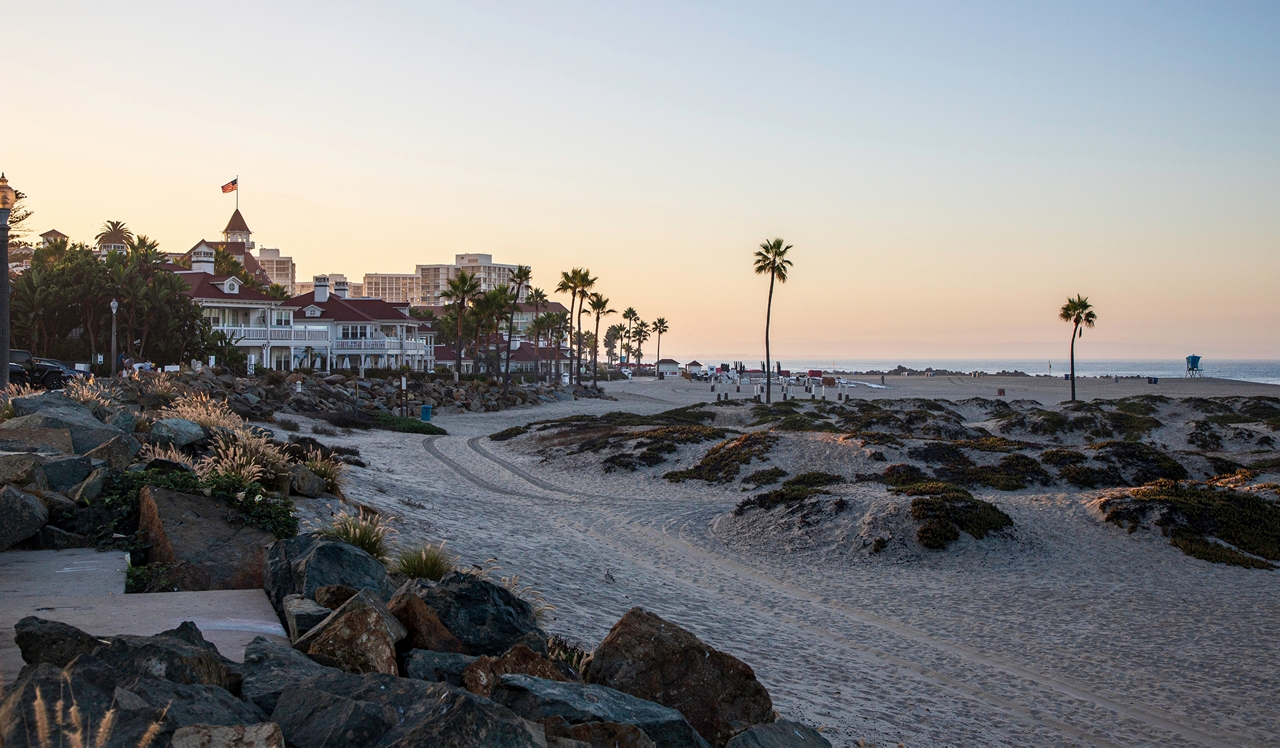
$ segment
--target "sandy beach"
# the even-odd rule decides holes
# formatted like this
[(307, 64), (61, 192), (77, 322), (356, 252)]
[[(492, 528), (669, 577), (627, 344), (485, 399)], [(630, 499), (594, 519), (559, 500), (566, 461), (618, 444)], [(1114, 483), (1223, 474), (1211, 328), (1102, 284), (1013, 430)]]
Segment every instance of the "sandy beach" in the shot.
[[(1087, 504), (1103, 492), (1058, 485), (1012, 491), (974, 490), (1014, 518), (1014, 531), (979, 541), (966, 536), (945, 552), (854, 554), (857, 528), (770, 534), (731, 513), (747, 495), (736, 484), (672, 483), (660, 477), (664, 469), (684, 467), (708, 446), (684, 447), (658, 471), (602, 472), (598, 455), (548, 460), (531, 440), (492, 442), (486, 436), (530, 421), (622, 410), (648, 414), (715, 398), (707, 383), (646, 380), (606, 385), (616, 400), (584, 400), (484, 414), (444, 415), (436, 420), (450, 435), (435, 438), (374, 431), (324, 440), (357, 446), (369, 468), (351, 470), (347, 499), (396, 517), (399, 543), (443, 540), (469, 564), (495, 559), (504, 574), (517, 573), (555, 606), (546, 628), (593, 647), (628, 608), (638, 604), (673, 620), (755, 667), (781, 715), (818, 726), (835, 745), (921, 746), (1026, 745), (1146, 746), (1155, 745), (1259, 746), (1273, 744), (1280, 730), (1275, 663), (1279, 654), (1280, 571), (1244, 569), (1191, 559), (1155, 533), (1130, 533), (1100, 520)], [(1067, 398), (1066, 381), (1047, 378), (889, 377), (887, 390), (853, 387), (856, 398), (994, 398), (1001, 387), (1006, 399), (1055, 404)], [(1280, 387), (1216, 380), (1079, 380), (1082, 399), (1150, 394), (1183, 397), (1280, 395)], [(793, 472), (836, 466), (835, 472), (853, 471), (859, 458), (831, 434), (806, 433), (787, 443), (776, 458)], [(870, 512), (887, 494), (881, 484), (849, 483), (835, 492), (856, 508)], [(333, 507), (303, 504), (299, 512), (316, 522)]]

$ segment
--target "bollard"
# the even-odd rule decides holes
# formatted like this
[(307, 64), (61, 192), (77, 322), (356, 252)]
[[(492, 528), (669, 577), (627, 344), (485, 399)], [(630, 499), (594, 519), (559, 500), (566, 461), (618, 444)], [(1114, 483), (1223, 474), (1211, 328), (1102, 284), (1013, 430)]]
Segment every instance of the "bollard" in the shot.
[(712, 384), (710, 390), (713, 392), (715, 392), (715, 386), (716, 385)]
[(739, 394), (741, 391), (741, 385), (737, 385), (736, 388), (736, 390)]

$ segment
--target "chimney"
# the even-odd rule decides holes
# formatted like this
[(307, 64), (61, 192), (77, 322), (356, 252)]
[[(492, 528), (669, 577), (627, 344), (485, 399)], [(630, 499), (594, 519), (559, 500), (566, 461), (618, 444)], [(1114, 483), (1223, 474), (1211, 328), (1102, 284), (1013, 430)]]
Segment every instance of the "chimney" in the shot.
[(324, 303), (328, 301), (329, 297), (329, 277), (324, 274), (319, 276), (314, 276), (314, 301), (317, 303)]
[(215, 271), (215, 252), (206, 245), (202, 244), (192, 251), (191, 260), (191, 268), (195, 272), (213, 275)]
[(349, 282), (345, 279), (334, 280), (333, 287), (333, 292), (336, 297), (344, 299), (348, 297)]

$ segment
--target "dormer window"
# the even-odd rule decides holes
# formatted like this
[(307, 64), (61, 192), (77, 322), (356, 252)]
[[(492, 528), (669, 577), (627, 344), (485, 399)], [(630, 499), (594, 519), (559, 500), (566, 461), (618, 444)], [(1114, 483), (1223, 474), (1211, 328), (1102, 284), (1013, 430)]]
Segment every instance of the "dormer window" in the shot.
[(309, 318), (317, 318), (321, 316), (322, 312), (320, 308), (314, 306), (310, 306), (305, 309), (305, 316)]
[(224, 290), (228, 293), (233, 294), (237, 294), (238, 292), (239, 285), (235, 279), (228, 279), (224, 285)]

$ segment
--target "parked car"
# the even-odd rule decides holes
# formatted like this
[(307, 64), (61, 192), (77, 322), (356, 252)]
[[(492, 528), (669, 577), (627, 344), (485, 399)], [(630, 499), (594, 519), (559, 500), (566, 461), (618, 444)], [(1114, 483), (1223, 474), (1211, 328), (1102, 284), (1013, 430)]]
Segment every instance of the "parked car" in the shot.
[(56, 360), (37, 357), (33, 360), (35, 360), (37, 366), (47, 370), (46, 377), (56, 370), (61, 380), (61, 385), (65, 385), (65, 383), (77, 378), (90, 378), (89, 372), (78, 370), (68, 365), (64, 362)]
[(14, 381), (12, 374), (13, 364), (17, 364), (25, 371), (27, 379), (26, 383), (48, 389), (56, 389), (62, 387), (65, 378), (63, 372), (64, 366), (59, 363), (52, 365), (40, 362), (48, 359), (37, 359), (28, 351), (16, 349), (10, 349), (11, 381)]
[(9, 367), (9, 380), (11, 385), (25, 385), (29, 384), (29, 377), (26, 369), (19, 364), (10, 362)]

